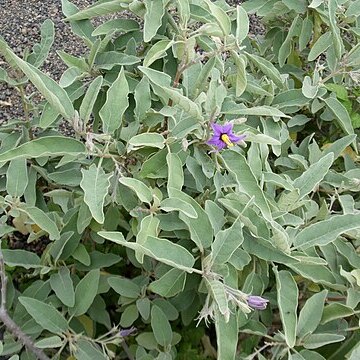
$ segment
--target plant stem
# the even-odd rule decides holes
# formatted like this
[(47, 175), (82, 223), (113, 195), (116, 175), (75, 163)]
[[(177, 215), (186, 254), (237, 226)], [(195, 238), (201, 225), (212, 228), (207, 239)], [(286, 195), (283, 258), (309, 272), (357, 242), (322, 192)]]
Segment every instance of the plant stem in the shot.
[(0, 319), (2, 321), (8, 331), (15, 337), (30, 351), (40, 360), (50, 360), (50, 358), (40, 349), (36, 347), (32, 339), (24, 333), (21, 329), (11, 318), (8, 313), (6, 309), (6, 301), (7, 277), (5, 271), (5, 265), (3, 255), (1, 248), (0, 249), (0, 269), (1, 291)]
[(23, 85), (20, 85), (18, 88), (20, 93), (22, 104), (24, 111), (25, 120), (27, 128), (28, 128), (29, 136), (31, 140), (33, 139), (33, 135), (30, 122), (29, 111), (28, 104), (26, 100), (25, 90), (24, 89)]
[(121, 343), (122, 346), (125, 352), (128, 357), (129, 360), (134, 360), (134, 359), (131, 353), (130, 354), (130, 350), (125, 340), (124, 339)]

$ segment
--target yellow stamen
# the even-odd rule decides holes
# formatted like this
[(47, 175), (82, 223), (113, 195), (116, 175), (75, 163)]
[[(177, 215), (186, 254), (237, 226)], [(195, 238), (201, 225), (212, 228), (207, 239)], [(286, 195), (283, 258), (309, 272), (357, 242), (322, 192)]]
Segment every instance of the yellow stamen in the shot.
[(229, 147), (234, 146), (234, 145), (230, 140), (227, 134), (222, 134), (221, 137), (220, 137), (223, 142)]

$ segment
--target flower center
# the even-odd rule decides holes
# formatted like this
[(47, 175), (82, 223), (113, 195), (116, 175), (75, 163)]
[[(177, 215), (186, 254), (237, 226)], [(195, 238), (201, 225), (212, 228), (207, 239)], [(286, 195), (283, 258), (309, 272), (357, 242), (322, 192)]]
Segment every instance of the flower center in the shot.
[(222, 134), (220, 138), (228, 147), (234, 146), (234, 145), (230, 140), (227, 134)]

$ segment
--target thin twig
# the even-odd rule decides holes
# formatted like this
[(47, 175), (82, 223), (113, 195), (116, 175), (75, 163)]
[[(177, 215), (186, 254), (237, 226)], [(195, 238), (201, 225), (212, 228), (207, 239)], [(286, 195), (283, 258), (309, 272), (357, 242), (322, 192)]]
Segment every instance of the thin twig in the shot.
[(50, 358), (40, 349), (36, 347), (32, 339), (24, 333), (18, 325), (12, 320), (7, 311), (6, 306), (6, 301), (7, 277), (5, 271), (5, 267), (3, 254), (0, 245), (0, 269), (1, 291), (1, 296), (0, 317), (0, 321), (2, 321), (8, 331), (15, 337), (30, 351), (40, 360), (50, 360)]

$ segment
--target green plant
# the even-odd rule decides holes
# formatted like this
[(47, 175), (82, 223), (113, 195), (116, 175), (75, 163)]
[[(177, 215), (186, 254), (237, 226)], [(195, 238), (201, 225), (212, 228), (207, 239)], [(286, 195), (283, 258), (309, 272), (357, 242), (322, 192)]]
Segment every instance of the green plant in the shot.
[[(65, 20), (88, 47), (88, 53), (79, 58), (59, 50), (58, 54), (68, 67), (57, 84), (39, 69), (48, 54), (54, 33), (50, 20), (42, 25), (43, 40), (21, 59), (0, 39), (0, 52), (18, 76), (11, 77), (5, 69), (0, 69), (0, 80), (19, 89), (24, 108), (24, 119), (15, 119), (0, 128), (0, 197), (2, 252), (0, 263), (3, 296), (8, 299), (0, 311), (16, 324), (16, 332), (8, 326), (2, 343), (2, 355), (32, 359), (40, 347), (43, 359), (207, 359), (324, 359), (357, 358), (359, 351), (359, 232), (360, 224), (358, 147), (355, 128), (359, 128), (359, 1), (329, 0), (250, 0), (235, 8), (222, 1), (198, 0), (103, 0), (80, 12), (69, 0), (62, 1)], [(266, 31), (265, 36), (249, 36), (249, 13), (261, 15)], [(113, 18), (94, 28), (89, 18), (125, 11), (132, 13), (131, 18)], [(224, 150), (208, 145), (209, 139), (228, 122), (234, 127), (209, 144), (224, 145)], [(23, 86), (30, 81), (44, 98), (38, 104)], [(58, 128), (62, 120), (74, 131), (74, 137), (63, 136)], [(232, 134), (245, 135), (246, 148), (230, 142)], [(41, 243), (45, 248), (38, 256), (31, 245)], [(15, 237), (27, 248), (13, 249)], [(30, 344), (20, 337), (28, 334)]]

